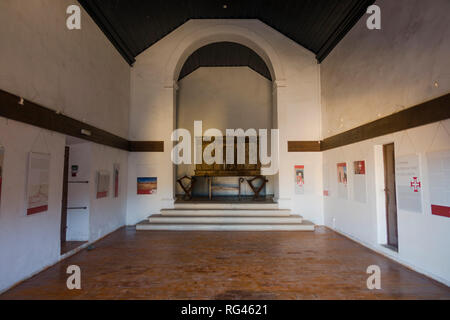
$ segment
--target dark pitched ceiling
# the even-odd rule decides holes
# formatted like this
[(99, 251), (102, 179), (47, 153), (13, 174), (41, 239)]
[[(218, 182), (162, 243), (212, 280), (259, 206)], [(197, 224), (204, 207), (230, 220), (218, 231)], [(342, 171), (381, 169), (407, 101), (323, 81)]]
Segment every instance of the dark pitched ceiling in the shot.
[(186, 61), (180, 73), (179, 79), (181, 79), (193, 72), (200, 67), (223, 67), (230, 66), (234, 67), (241, 66), (247, 66), (272, 82), (271, 74), (263, 59), (251, 49), (243, 45), (231, 42), (216, 42), (202, 47), (194, 52)]
[(362, 16), (369, 5), (373, 4), (376, 0), (203, 0), (189, 1), (175, 0), (78, 0), (130, 65), (134, 62), (136, 56), (190, 19), (212, 19), (216, 18), (245, 19), (258, 19), (291, 39), (316, 54), (317, 61), (321, 62)]

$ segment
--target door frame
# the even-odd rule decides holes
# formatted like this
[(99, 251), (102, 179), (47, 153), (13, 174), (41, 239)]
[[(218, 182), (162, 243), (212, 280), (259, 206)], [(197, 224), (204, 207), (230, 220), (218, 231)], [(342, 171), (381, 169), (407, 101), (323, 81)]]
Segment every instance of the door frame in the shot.
[[(386, 233), (386, 245), (391, 248), (398, 250), (398, 212), (396, 194), (396, 188), (395, 165), (395, 147), (394, 142), (390, 143), (382, 145), (383, 155), (383, 164), (384, 182), (385, 204)], [(389, 221), (389, 216), (393, 214), (390, 209), (390, 202), (392, 200), (388, 193), (389, 192), (388, 179), (388, 169), (387, 148), (392, 146), (392, 170), (393, 174), (392, 177), (392, 181), (393, 187), (390, 193), (394, 197), (395, 205), (395, 221), (396, 219), (395, 228), (395, 233), (396, 241), (393, 241), (391, 238), (390, 228), (392, 227)]]
[(67, 232), (67, 217), (68, 195), (68, 175), (69, 167), (70, 147), (65, 145), (64, 160), (63, 183), (62, 199), (61, 208), (61, 216), (60, 235), (60, 239), (61, 243), (66, 242)]

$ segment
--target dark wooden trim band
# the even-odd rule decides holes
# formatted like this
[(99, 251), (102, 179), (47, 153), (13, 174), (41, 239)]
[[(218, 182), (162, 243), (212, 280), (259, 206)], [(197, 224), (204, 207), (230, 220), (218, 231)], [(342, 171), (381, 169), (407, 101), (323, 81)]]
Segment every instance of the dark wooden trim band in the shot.
[[(440, 121), (445, 120), (450, 118), (450, 93), (435, 99), (434, 99), (385, 117), (333, 136), (327, 138), (322, 141), (288, 141), (288, 152), (311, 152), (324, 151), (363, 141), (385, 135)], [(319, 145), (319, 150), (316, 149)]]
[[(52, 131), (79, 138), (89, 141), (127, 151), (152, 152), (164, 152), (164, 141), (130, 141), (93, 126), (58, 113), (55, 111), (26, 100), (21, 101), (21, 98), (0, 89), (0, 116), (10, 119)], [(87, 130), (91, 135), (82, 134), (82, 130)]]
[[(128, 151), (129, 147), (128, 140), (69, 117), (58, 113), (51, 109), (46, 108), (29, 101), (23, 100), (23, 105), (19, 104), (20, 97), (14, 95), (0, 90), (0, 116), (10, 119), (18, 121), (49, 130), (91, 141), (97, 143)], [(86, 130), (90, 132), (90, 135), (83, 135), (80, 130)]]
[[(130, 141), (90, 125), (58, 113), (53, 110), (44, 107), (24, 99), (20, 105), (21, 97), (0, 90), (0, 116), (49, 130), (131, 152), (164, 152), (164, 141)], [(288, 152), (318, 152), (332, 149), (388, 134), (448, 119), (450, 118), (450, 93), (440, 97), (377, 120), (325, 139), (321, 141), (288, 141)], [(91, 135), (82, 134), (82, 130), (87, 130)]]
[(321, 150), (324, 151), (347, 145), (404, 130), (444, 120), (450, 118), (450, 93), (440, 97), (423, 103), (366, 124), (344, 132), (324, 139), (321, 144)]
[(131, 152), (164, 152), (164, 141), (130, 141), (129, 150)]
[(320, 152), (321, 150), (321, 145), (320, 141), (288, 141), (288, 152)]

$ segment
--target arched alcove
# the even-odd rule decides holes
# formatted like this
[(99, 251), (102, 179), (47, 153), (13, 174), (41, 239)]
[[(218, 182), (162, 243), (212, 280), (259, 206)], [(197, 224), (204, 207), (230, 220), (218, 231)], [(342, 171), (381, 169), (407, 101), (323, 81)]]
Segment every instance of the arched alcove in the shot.
[(178, 80), (179, 81), (201, 67), (247, 67), (264, 77), (269, 81), (272, 81), (272, 77), (269, 69), (263, 59), (253, 50), (239, 43), (225, 41), (223, 42), (215, 42), (204, 46), (198, 49), (193, 53), (189, 57), (185, 62), (181, 70)]
[[(284, 119), (284, 113), (289, 103), (287, 87), (288, 86), (282, 64), (277, 52), (259, 32), (265, 33), (263, 29), (239, 25), (232, 21), (217, 20), (208, 22), (208, 27), (197, 24), (191, 24), (194, 28), (187, 28), (185, 33), (179, 35), (177, 45), (170, 50), (170, 55), (166, 61), (162, 75), (164, 79), (164, 96), (172, 117), (173, 122), (171, 127), (166, 129), (174, 130), (176, 126), (176, 108), (178, 81), (182, 68), (189, 56), (198, 49), (208, 44), (227, 41), (243, 45), (251, 49), (263, 59), (269, 70), (272, 80), (272, 103), (273, 119), (272, 128), (279, 129), (279, 119)], [(274, 198), (282, 208), (290, 208), (289, 190), (285, 187), (281, 188), (280, 179), (287, 180), (287, 167), (281, 165), (278, 171), (280, 161), (287, 150), (283, 147), (286, 133), (280, 129), (275, 167), (277, 171), (261, 172), (265, 175), (270, 175), (273, 180)], [(173, 164), (171, 172), (167, 172), (167, 178), (173, 182), (170, 198), (163, 200), (175, 199), (175, 186), (176, 176), (175, 167)], [(283, 203), (279, 204), (281, 199)]]
[[(227, 129), (241, 129), (245, 130), (254, 129), (258, 132), (261, 128), (270, 131), (273, 127), (273, 101), (272, 78), (268, 67), (262, 58), (250, 48), (234, 42), (214, 42), (198, 49), (189, 56), (182, 67), (178, 81), (176, 100), (175, 125), (177, 129), (186, 129), (193, 135), (194, 131), (194, 121), (202, 121), (203, 132), (213, 129), (218, 129), (225, 135)], [(238, 186), (239, 176), (230, 177), (215, 177), (213, 183), (220, 188), (214, 192), (215, 196), (237, 196), (237, 190), (229, 187)], [(196, 168), (195, 164), (180, 164), (175, 167), (175, 180), (186, 176), (194, 176)], [(208, 179), (198, 177), (193, 192), (194, 196), (204, 197), (208, 195)], [(269, 181), (263, 189), (260, 195), (273, 196), (273, 177), (269, 177)], [(253, 192), (248, 184), (244, 182), (241, 186), (241, 196), (252, 196)], [(175, 192), (178, 197), (183, 194), (183, 189), (177, 183)], [(190, 149), (194, 150), (193, 137)]]

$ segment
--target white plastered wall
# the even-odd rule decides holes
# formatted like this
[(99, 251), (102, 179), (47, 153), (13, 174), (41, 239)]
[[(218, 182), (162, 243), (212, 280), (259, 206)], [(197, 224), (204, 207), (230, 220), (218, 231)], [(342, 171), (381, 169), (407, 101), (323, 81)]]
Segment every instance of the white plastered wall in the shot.
[[(0, 291), (46, 266), (58, 261), (60, 248), (60, 220), (61, 214), (62, 176), (64, 161), (65, 136), (12, 121), (0, 117), (0, 142), (5, 150), (5, 156), (3, 166), (2, 190), (0, 212)], [(26, 177), (29, 152), (51, 153), (50, 167), (49, 208), (47, 212), (26, 217)]]
[[(324, 181), (329, 181), (330, 196), (324, 198), (324, 210), (325, 224), (364, 244), (446, 284), (450, 285), (450, 218), (431, 215), (430, 209), (428, 170), (426, 158), (427, 152), (450, 150), (450, 119), (327, 151), (323, 153), (324, 173)], [(382, 29), (370, 31), (366, 27), (366, 19), (361, 19), (358, 23), (337, 46), (321, 65), (322, 100), (324, 136), (329, 136), (443, 95), (450, 91), (450, 68), (448, 56), (450, 49), (450, 26), (447, 15), (450, 9), (450, 2), (443, 0), (429, 2), (404, 0), (398, 1), (380, 0), (375, 3), (381, 7)], [(395, 142), (395, 157), (419, 154), (423, 188), (423, 213), (414, 213), (398, 209), (398, 225), (399, 249), (397, 253), (381, 246), (386, 236), (384, 218), (383, 165), (380, 148), (383, 144)], [(367, 204), (356, 203), (352, 197), (353, 180), (353, 161), (366, 160)], [(335, 165), (339, 162), (346, 162), (349, 175), (349, 198), (345, 200), (337, 197), (337, 170)]]
[[(0, 89), (61, 112), (69, 116), (126, 138), (128, 134), (130, 68), (110, 42), (85, 11), (81, 13), (82, 29), (70, 31), (66, 28), (66, 8), (74, 3), (68, 0), (55, 1), (51, 0), (2, 0), (0, 6)], [(0, 118), (0, 143), (5, 149), (0, 216), (0, 292), (52, 264), (60, 260), (60, 230), (65, 136), (13, 121)], [(121, 198), (115, 199), (91, 200), (89, 240), (93, 241), (125, 224), (126, 207), (127, 152), (92, 144), (92, 155), (91, 170), (107, 169), (112, 173), (112, 159), (121, 163), (122, 174)], [(30, 150), (51, 153), (49, 208), (47, 212), (25, 217), (25, 190), (28, 155)]]

